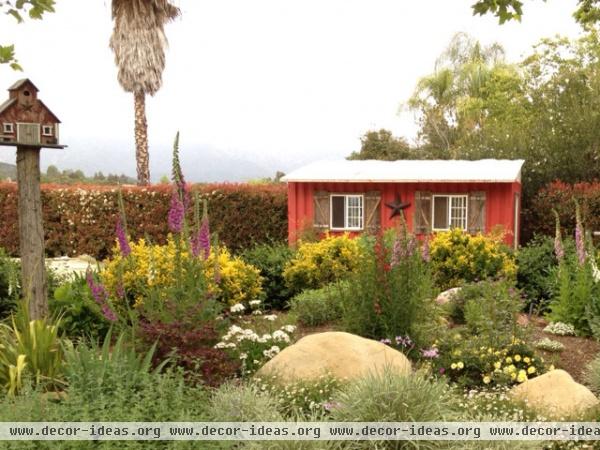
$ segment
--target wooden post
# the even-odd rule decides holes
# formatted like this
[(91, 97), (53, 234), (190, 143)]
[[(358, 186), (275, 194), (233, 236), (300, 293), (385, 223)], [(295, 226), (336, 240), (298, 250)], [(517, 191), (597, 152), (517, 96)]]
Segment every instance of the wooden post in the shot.
[(38, 319), (48, 314), (47, 291), (47, 285), (44, 256), (44, 238), (40, 183), (40, 147), (17, 146), (17, 169), (18, 191), (19, 228), (21, 265), (23, 297), (29, 302), (31, 319)]

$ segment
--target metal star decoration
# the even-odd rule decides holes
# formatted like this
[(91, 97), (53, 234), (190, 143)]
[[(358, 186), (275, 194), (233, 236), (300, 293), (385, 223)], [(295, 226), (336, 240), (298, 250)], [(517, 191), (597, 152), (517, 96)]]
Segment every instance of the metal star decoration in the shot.
[(385, 206), (391, 209), (391, 213), (390, 218), (391, 219), (397, 216), (403, 215), (403, 210), (409, 207), (412, 204), (409, 202), (402, 202), (399, 194), (396, 194), (394, 201), (389, 203), (385, 203)]

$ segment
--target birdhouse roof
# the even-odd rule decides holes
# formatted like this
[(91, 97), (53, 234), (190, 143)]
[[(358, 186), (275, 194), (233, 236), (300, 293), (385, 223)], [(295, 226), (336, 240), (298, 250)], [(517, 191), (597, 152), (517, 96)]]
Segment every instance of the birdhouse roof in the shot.
[(55, 120), (56, 123), (61, 123), (60, 119), (45, 105), (43, 101), (42, 101), (38, 98), (37, 100), (47, 111)]
[(301, 182), (487, 182), (520, 182), (521, 176), (521, 170), (524, 160), (504, 160), (486, 159), (473, 161), (461, 160), (403, 160), (391, 161), (369, 160), (338, 160), (320, 161), (300, 168), (283, 177), (282, 181)]
[(0, 114), (9, 108), (12, 104), (16, 103), (16, 99), (8, 99), (1, 104), (0, 105)]
[(39, 90), (28, 78), (24, 78), (19, 80), (13, 84), (13, 85), (8, 88), (9, 91), (17, 90), (27, 83), (28, 83), (37, 91), (35, 92), (39, 92)]

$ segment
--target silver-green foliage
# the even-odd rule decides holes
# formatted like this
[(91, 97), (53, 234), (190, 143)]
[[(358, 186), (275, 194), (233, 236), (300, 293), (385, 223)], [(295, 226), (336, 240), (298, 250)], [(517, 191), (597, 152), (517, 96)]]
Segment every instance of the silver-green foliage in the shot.
[(341, 284), (347, 285), (343, 283), (337, 283), (328, 285), (322, 288), (305, 290), (293, 298), (290, 302), (291, 313), (295, 315), (299, 323), (308, 326), (319, 326), (328, 323), (334, 322), (340, 319), (342, 315), (342, 310), (340, 290), (342, 288)]

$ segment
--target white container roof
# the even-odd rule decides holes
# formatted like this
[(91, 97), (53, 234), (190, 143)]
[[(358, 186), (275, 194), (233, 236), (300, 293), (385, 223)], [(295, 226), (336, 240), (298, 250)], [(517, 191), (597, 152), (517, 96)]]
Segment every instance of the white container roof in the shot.
[(500, 183), (521, 182), (521, 170), (524, 160), (504, 160), (486, 159), (484, 160), (401, 160), (393, 161), (367, 160), (334, 160), (318, 161), (295, 170), (283, 177), (281, 181), (294, 182), (425, 182), (467, 182)]

